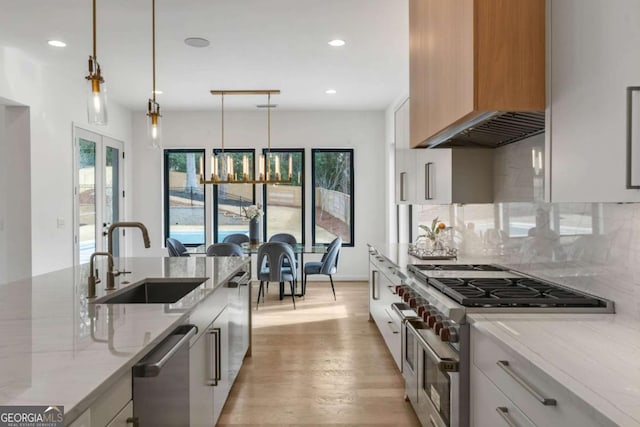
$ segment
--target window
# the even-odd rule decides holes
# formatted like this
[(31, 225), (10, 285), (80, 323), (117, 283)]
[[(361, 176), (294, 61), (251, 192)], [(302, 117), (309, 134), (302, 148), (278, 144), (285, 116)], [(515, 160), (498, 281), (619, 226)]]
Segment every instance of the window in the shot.
[(189, 246), (195, 246), (205, 244), (205, 201), (204, 186), (199, 183), (197, 168), (204, 155), (204, 150), (195, 150), (173, 149), (164, 151), (165, 183), (165, 239), (169, 237), (174, 238)]
[[(285, 179), (288, 174), (289, 155), (291, 157), (293, 181), (289, 184), (265, 184), (263, 197), (265, 230), (264, 235), (265, 240), (277, 233), (288, 233), (293, 235), (299, 243), (304, 243), (304, 149), (271, 149), (270, 166), (272, 173), (275, 173), (276, 163), (275, 158), (279, 156), (280, 173)], [(262, 150), (266, 157), (267, 150)]]
[[(213, 186), (214, 202), (213, 217), (214, 223), (214, 243), (222, 242), (227, 235), (238, 233), (244, 233), (248, 235), (249, 231), (249, 223), (242, 215), (242, 208), (255, 203), (255, 185), (251, 184), (221, 184)], [(255, 150), (251, 149), (225, 149), (225, 153), (229, 154), (233, 160), (234, 171), (237, 171), (237, 180), (242, 178), (244, 159), (246, 158), (248, 162), (248, 179), (254, 179), (254, 166)], [(217, 154), (221, 151), (216, 149), (213, 154)]]
[(313, 244), (329, 244), (337, 235), (342, 238), (344, 246), (354, 246), (354, 185), (353, 180), (354, 174), (353, 149), (312, 149), (312, 177), (313, 181), (312, 204), (313, 211), (312, 236)]

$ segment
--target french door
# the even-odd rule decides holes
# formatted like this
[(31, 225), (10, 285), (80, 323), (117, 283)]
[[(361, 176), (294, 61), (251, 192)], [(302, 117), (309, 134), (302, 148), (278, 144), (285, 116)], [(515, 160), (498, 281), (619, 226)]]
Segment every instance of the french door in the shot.
[[(74, 131), (75, 169), (74, 189), (75, 205), (74, 247), (75, 255), (74, 260), (76, 264), (88, 262), (91, 254), (96, 251), (107, 251), (107, 240), (106, 231), (111, 224), (120, 220), (123, 213), (123, 143), (119, 141), (76, 127)], [(119, 233), (115, 233), (114, 238), (114, 256), (118, 256), (121, 251)]]

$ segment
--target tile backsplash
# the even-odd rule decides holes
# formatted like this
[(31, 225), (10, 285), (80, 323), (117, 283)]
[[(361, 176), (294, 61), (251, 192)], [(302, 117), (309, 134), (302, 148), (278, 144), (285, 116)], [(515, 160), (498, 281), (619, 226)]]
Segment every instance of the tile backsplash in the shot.
[(534, 203), (497, 203), (482, 205), (413, 206), (414, 239), (419, 233), (418, 224), (430, 224), (435, 216), (451, 227), (444, 236), (448, 243), (458, 248), (461, 259), (500, 264), (519, 271), (613, 300), (618, 314), (640, 322), (640, 204), (556, 204)]

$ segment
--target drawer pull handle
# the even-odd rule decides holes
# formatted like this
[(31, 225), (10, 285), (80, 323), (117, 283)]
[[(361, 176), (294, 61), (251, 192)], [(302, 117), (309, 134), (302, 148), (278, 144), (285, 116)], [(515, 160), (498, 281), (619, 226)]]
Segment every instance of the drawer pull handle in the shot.
[(498, 361), (497, 365), (528, 392), (537, 400), (543, 405), (548, 406), (556, 406), (557, 402), (556, 399), (550, 398), (545, 398), (533, 388), (523, 379), (514, 372), (509, 366), (509, 361)]
[(497, 407), (496, 410), (500, 416), (505, 422), (509, 427), (518, 427), (518, 425), (513, 421), (509, 415), (508, 408), (504, 407)]

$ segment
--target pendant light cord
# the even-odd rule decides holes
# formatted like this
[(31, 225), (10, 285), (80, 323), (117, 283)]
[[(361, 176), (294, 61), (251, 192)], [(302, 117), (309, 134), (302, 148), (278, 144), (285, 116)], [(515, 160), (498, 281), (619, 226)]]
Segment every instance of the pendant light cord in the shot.
[(221, 151), (224, 156), (224, 92), (221, 96), (221, 143), (222, 149)]
[(93, 57), (94, 61), (97, 61), (96, 48), (96, 20), (97, 22), (96, 15), (96, 0), (93, 0)]
[(152, 71), (153, 79), (152, 77), (153, 83), (152, 95), (153, 97), (153, 103), (156, 104), (156, 71), (155, 60), (156, 56), (155, 39), (155, 0), (152, 0), (152, 65), (153, 69)]

